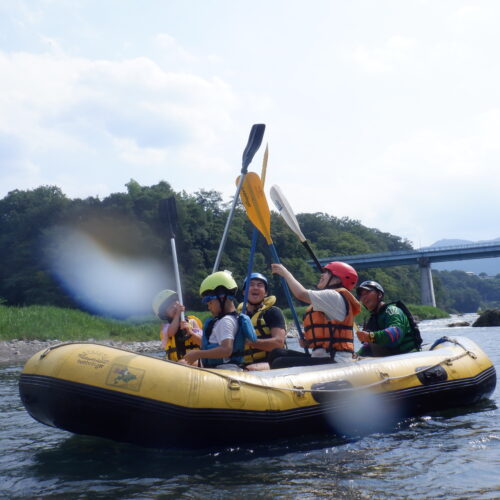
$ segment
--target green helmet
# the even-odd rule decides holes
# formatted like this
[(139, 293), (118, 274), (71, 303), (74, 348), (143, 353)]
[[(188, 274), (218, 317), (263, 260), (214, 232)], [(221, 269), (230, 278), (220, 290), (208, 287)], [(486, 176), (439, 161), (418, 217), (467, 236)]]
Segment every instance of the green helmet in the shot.
[(202, 296), (210, 292), (213, 293), (225, 293), (232, 294), (236, 293), (238, 287), (236, 282), (232, 276), (230, 271), (218, 271), (206, 277), (201, 283), (199, 292)]
[(178, 296), (176, 292), (172, 290), (165, 289), (161, 291), (157, 294), (153, 300), (152, 305), (153, 310), (160, 320), (164, 320), (164, 321), (168, 319), (166, 312), (173, 303), (178, 300)]

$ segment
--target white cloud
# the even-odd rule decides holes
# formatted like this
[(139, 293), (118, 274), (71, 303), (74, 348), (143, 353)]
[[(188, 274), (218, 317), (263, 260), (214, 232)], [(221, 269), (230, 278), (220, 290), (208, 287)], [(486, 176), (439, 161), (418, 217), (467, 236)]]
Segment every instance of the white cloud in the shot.
[(388, 38), (382, 46), (377, 47), (360, 44), (351, 50), (344, 53), (344, 58), (352, 60), (354, 64), (367, 73), (382, 73), (395, 71), (400, 64), (404, 63), (409, 56), (412, 50), (417, 47), (417, 43), (415, 39), (395, 35)]
[(198, 58), (189, 52), (185, 49), (176, 41), (174, 37), (166, 33), (160, 33), (155, 36), (155, 42), (161, 50), (162, 49), (167, 57), (184, 61), (191, 63), (196, 62)]
[[(491, 214), (498, 213), (498, 135), (500, 124), (500, 71), (494, 63), (500, 34), (495, 24), (500, 8), (496, 2), (395, 2), (366, 3), (362, 17), (356, 4), (319, 1), (315, 9), (305, 9), (301, 2), (254, 3), (242, 19), (240, 4), (226, 3), (223, 17), (220, 8), (199, 3), (196, 17), (186, 2), (129, 3), (129, 9), (117, 9), (118, 1), (98, 3), (47, 1), (30, 10), (30, 2), (21, 2), (21, 7), (0, 4), (0, 43), (0, 127), (1, 195), (14, 188), (26, 189), (43, 184), (58, 184), (69, 197), (122, 192), (130, 177), (145, 185), (165, 179), (177, 190), (218, 189), (226, 198), (232, 194), (250, 124), (265, 121), (271, 150), (267, 185), (280, 184), (297, 212), (322, 212), (355, 218), (367, 225), (426, 244), (442, 237), (471, 239), (473, 230), (482, 239), (499, 236)], [(250, 168), (259, 171), (262, 150)], [(55, 13), (67, 19), (67, 24), (55, 23)], [(102, 20), (113, 16), (112, 25)]]
[(479, 26), (496, 25), (495, 19), (498, 14), (498, 5), (495, 1), (493, 4), (473, 2), (466, 2), (451, 12), (448, 19), (450, 25), (459, 32), (463, 33), (470, 30), (475, 27)]
[[(86, 165), (88, 172), (100, 172), (105, 179), (110, 160), (115, 164), (132, 164), (143, 169), (167, 165), (168, 160), (180, 167), (186, 166), (178, 163), (186, 156), (197, 162), (188, 166), (194, 171), (206, 169), (206, 158), (210, 156), (209, 147), (231, 128), (237, 99), (231, 88), (219, 78), (206, 79), (192, 74), (168, 72), (146, 57), (120, 61), (92, 60), (51, 53), (37, 54), (18, 53), (8, 54), (0, 52), (0, 73), (5, 76), (0, 82), (0, 131), (15, 140), (19, 145), (16, 177), (11, 178), (15, 186), (34, 187), (41, 181), (58, 184), (68, 170)], [(134, 175), (134, 169), (121, 178), (122, 183), (108, 185), (109, 190), (116, 189)], [(93, 183), (90, 177), (80, 183), (78, 195)], [(13, 187), (4, 182), (2, 186), (4, 194)], [(221, 159), (212, 158), (209, 163), (225, 162)], [(74, 165), (61, 164), (62, 157)], [(185, 154), (192, 149), (198, 154)], [(26, 168), (36, 163), (37, 168)]]

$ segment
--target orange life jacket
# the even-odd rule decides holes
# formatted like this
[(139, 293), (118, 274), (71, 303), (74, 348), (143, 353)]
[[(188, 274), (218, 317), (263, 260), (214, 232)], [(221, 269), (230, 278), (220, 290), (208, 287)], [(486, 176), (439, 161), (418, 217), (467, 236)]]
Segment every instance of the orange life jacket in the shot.
[(326, 314), (320, 311), (315, 311), (311, 305), (303, 316), (304, 333), (304, 337), (309, 346), (313, 349), (321, 347), (330, 353), (337, 351), (354, 352), (353, 331), (354, 318), (361, 310), (361, 305), (356, 299), (347, 289), (341, 288), (334, 290), (340, 293), (346, 306), (347, 313), (344, 319), (340, 321), (330, 320), (327, 318)]

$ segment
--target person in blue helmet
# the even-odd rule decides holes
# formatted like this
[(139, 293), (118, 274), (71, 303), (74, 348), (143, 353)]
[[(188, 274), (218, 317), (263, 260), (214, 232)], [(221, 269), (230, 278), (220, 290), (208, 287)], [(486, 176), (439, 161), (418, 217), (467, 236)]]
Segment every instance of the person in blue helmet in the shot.
[[(270, 369), (268, 355), (274, 348), (285, 348), (286, 330), (286, 323), (283, 313), (280, 308), (274, 305), (276, 301), (276, 297), (272, 295), (268, 295), (268, 280), (263, 274), (255, 272), (250, 275), (248, 287), (248, 299), (246, 312), (250, 318), (255, 330), (257, 337), (256, 342), (245, 344), (244, 365), (246, 369), (252, 371)], [(247, 285), (247, 278), (245, 278), (243, 285), (243, 291), (245, 292)], [(241, 312), (243, 303), (238, 306), (238, 311)]]

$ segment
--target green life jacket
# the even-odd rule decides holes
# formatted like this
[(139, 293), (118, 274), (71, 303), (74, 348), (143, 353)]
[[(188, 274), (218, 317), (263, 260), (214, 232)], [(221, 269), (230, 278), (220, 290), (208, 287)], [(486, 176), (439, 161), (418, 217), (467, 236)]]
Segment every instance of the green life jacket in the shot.
[(403, 340), (400, 345), (394, 346), (382, 346), (392, 355), (408, 352), (420, 350), (422, 340), (420, 332), (415, 320), (406, 305), (402, 301), (398, 300), (398, 301), (388, 303), (383, 305), (377, 313), (372, 313), (363, 328), (366, 331), (371, 332), (385, 329), (387, 326), (381, 321), (387, 308), (392, 305), (398, 307), (406, 317), (410, 327), (410, 331), (405, 333)]

